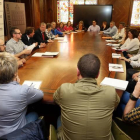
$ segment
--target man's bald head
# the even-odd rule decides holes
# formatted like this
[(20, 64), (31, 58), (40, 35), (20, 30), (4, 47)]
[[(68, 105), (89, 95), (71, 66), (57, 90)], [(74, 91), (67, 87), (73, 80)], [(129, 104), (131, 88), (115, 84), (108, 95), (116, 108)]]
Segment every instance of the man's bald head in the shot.
[(1, 38), (0, 41), (0, 52), (4, 52), (5, 50), (5, 45), (3, 40)]

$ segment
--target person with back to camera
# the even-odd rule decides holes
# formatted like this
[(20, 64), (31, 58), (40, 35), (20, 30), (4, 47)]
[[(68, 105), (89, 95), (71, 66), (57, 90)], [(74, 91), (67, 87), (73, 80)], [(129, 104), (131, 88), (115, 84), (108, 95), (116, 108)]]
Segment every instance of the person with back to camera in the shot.
[(21, 128), (26, 125), (26, 124), (34, 121), (38, 119), (38, 117), (37, 113), (33, 112), (31, 112), (28, 114), (26, 114), (28, 105), (36, 102), (42, 99), (43, 97), (43, 92), (40, 90), (36, 89), (33, 87), (25, 85), (21, 85), (19, 84), (20, 80), (18, 76), (18, 70), (17, 61), (15, 57), (9, 53), (3, 52), (4, 53), (0, 53), (0, 137), (16, 130)]
[(114, 110), (117, 106), (119, 102), (119, 98), (114, 87), (108, 86), (102, 86), (98, 85), (96, 79), (99, 76), (100, 62), (99, 58), (96, 55), (92, 54), (86, 54), (79, 59), (77, 66), (77, 79), (78, 79), (76, 83), (65, 83), (60, 86), (55, 92), (53, 97), (55, 102), (61, 107), (61, 123), (59, 118), (58, 120), (58, 129), (57, 138), (60, 140), (90, 140), (88, 139), (95, 140), (113, 140), (113, 138), (111, 133), (112, 115)]

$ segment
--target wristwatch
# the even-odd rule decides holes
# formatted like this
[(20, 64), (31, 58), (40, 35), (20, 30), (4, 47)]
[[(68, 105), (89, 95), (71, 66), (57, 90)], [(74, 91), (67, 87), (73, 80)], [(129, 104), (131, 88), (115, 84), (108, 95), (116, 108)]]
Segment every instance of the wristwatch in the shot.
[(134, 101), (137, 101), (139, 99), (134, 96), (132, 95), (134, 94), (130, 94), (130, 99)]

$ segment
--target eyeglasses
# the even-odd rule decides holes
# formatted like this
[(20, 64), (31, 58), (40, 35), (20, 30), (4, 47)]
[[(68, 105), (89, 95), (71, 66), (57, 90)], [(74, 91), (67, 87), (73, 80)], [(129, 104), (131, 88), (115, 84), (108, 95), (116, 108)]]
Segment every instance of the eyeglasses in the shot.
[(0, 46), (5, 46), (5, 44), (1, 45)]
[(16, 32), (13, 34), (21, 34), (21, 32), (17, 33)]

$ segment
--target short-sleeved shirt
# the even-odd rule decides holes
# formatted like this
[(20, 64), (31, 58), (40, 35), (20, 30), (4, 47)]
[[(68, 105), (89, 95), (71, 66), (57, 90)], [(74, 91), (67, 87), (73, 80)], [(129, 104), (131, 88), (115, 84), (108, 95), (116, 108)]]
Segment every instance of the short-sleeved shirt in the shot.
[(6, 52), (7, 52), (14, 55), (20, 53), (21, 52), (29, 46), (25, 45), (20, 39), (18, 42), (16, 41), (12, 38), (6, 43)]
[(43, 92), (32, 87), (30, 87), (26, 85), (21, 85), (15, 81), (14, 81), (7, 84), (0, 84), (0, 137), (13, 131), (17, 129), (22, 128), (25, 124), (26, 126), (26, 119), (25, 117), (28, 105), (33, 103), (43, 98)]
[(59, 140), (90, 140), (88, 139), (95, 140), (111, 140), (112, 138), (111, 134), (112, 114), (115, 108), (118, 104), (119, 102), (119, 98), (114, 87), (106, 86), (98, 86), (96, 80), (92, 78), (82, 78), (82, 79), (73, 84), (69, 83), (62, 84), (56, 91), (54, 94), (54, 100), (61, 108), (61, 118), (62, 126), (59, 130), (58, 134), (57, 135)]

